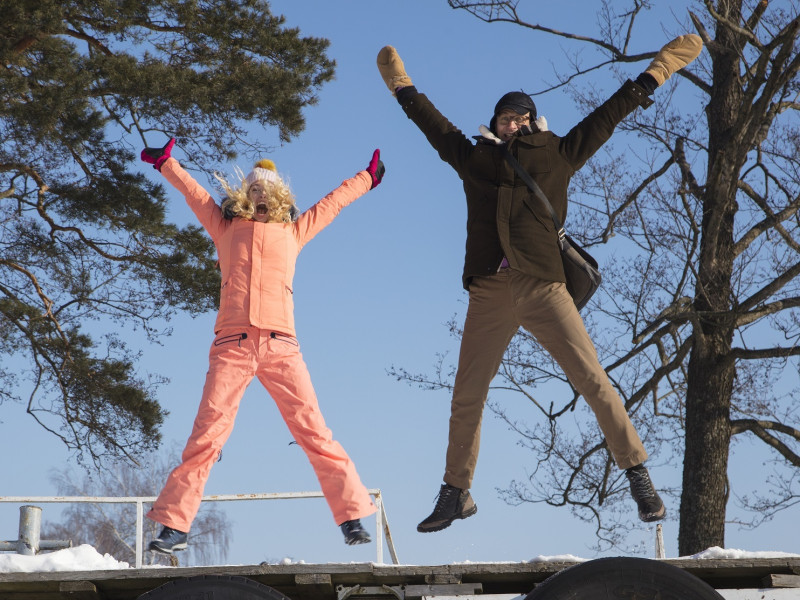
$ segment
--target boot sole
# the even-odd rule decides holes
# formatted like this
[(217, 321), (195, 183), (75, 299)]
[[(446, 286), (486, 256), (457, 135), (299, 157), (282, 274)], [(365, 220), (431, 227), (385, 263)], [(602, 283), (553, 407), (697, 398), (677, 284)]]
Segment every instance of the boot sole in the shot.
[(664, 519), (667, 511), (664, 505), (658, 512), (654, 513), (640, 513), (639, 516), (640, 520), (644, 522), (652, 522)]
[(463, 512), (447, 521), (435, 526), (427, 527), (423, 527), (422, 524), (418, 525), (417, 531), (422, 533), (435, 532), (448, 528), (456, 519), (465, 519), (477, 513), (477, 505), (474, 505), (470, 510)]
[(177, 544), (170, 548), (162, 548), (154, 544), (150, 544), (148, 548), (151, 551), (157, 552), (163, 554), (172, 555), (174, 551), (178, 551), (186, 549), (189, 546), (186, 542), (181, 544)]
[(350, 545), (348, 546), (363, 544), (372, 542), (370, 536), (366, 536), (362, 537), (346, 538), (345, 541), (346, 545)]

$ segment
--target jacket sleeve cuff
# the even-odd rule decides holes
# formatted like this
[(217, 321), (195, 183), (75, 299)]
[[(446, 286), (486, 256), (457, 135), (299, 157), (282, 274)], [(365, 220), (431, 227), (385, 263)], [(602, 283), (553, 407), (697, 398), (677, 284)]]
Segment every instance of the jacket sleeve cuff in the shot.
[(655, 102), (648, 96), (647, 91), (643, 87), (628, 79), (623, 85), (622, 89), (633, 96), (638, 101), (638, 105), (646, 109)]
[(402, 106), (414, 96), (418, 94), (416, 87), (412, 85), (404, 87), (397, 91), (395, 95), (400, 105)]

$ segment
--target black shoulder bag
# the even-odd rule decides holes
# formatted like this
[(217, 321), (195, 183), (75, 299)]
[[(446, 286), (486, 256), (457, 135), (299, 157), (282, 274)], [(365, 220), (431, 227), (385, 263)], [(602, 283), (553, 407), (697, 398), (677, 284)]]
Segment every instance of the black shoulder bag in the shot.
[(503, 152), (507, 160), (530, 189), (549, 211), (558, 235), (558, 242), (566, 279), (566, 287), (579, 311), (583, 308), (600, 285), (602, 279), (596, 260), (567, 235), (551, 204), (542, 190), (503, 145)]

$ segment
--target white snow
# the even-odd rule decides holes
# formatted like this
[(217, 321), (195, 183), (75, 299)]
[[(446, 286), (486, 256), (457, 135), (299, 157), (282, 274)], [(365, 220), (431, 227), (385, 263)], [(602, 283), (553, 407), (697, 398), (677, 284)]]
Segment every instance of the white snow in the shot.
[(749, 551), (734, 549), (728, 549), (717, 547), (712, 547), (704, 551), (687, 558), (700, 559), (729, 559), (752, 558), (773, 558), (796, 557), (800, 555), (791, 553), (770, 551)]
[(50, 552), (41, 553), (35, 556), (27, 556), (14, 553), (0, 553), (0, 573), (19, 572), (84, 571), (126, 569), (130, 568), (128, 563), (118, 561), (108, 554), (100, 555), (95, 548), (87, 544), (83, 544), (76, 547)]
[[(13, 553), (0, 553), (0, 573), (25, 572), (81, 571), (127, 569), (131, 568), (127, 562), (118, 561), (108, 554), (100, 555), (93, 546), (85, 544), (73, 548), (43, 553), (36, 556), (26, 556)], [(798, 557), (800, 554), (769, 551), (749, 551), (713, 547), (687, 558), (696, 559), (707, 559), (770, 558)], [(539, 555), (527, 562), (583, 562), (589, 560), (568, 554), (548, 556)], [(305, 564), (304, 561), (285, 558), (279, 564)]]
[(579, 557), (569, 554), (563, 554), (565, 555), (544, 556), (540, 555), (533, 558), (527, 562), (585, 562), (591, 559), (588, 559)]

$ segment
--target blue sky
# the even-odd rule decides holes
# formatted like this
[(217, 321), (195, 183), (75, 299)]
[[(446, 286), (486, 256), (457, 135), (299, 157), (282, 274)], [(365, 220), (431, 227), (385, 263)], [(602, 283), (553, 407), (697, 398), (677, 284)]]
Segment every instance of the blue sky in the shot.
[[(477, 515), (440, 533), (418, 534), (415, 525), (430, 513), (442, 477), (450, 399), (448, 393), (421, 391), (387, 375), (392, 364), (413, 371), (430, 371), (439, 352), (454, 360), (458, 350), (445, 325), (452, 316), (463, 319), (467, 298), (461, 287), (466, 213), (460, 180), (437, 156), (387, 91), (374, 64), (378, 50), (387, 43), (396, 46), (414, 83), (466, 134), (475, 135), (501, 94), (518, 88), (533, 93), (554, 80), (553, 69), (569, 69), (564, 52), (574, 50), (556, 39), (508, 25), (488, 25), (462, 11), (451, 10), (445, 0), (346, 0), (341, 2), (281, 0), (270, 5), (305, 35), (330, 38), (329, 56), (338, 62), (336, 79), (321, 90), (319, 104), (306, 110), (307, 128), (296, 141), (279, 146), (274, 130), (262, 134), (277, 145), (269, 156), (289, 179), (303, 210), (366, 165), (374, 149), (380, 147), (387, 171), (383, 184), (343, 211), (337, 220), (306, 247), (298, 259), (294, 291), (298, 337), (328, 424), (352, 457), (367, 488), (381, 488), (399, 559), (406, 564), (441, 564), (466, 561), (517, 561), (561, 553), (593, 558), (594, 529), (565, 510), (536, 505), (512, 507), (499, 500), (496, 490), (525, 475), (530, 457), (503, 423), (486, 413), (480, 459), (472, 493), (479, 507)], [(209, 480), (207, 494), (302, 491), (319, 489), (308, 461), (292, 440), (270, 397), (255, 381), (245, 394), (235, 430)], [(374, 561), (374, 544), (347, 548), (322, 499), (229, 504), (224, 507), (234, 524), (230, 564), (251, 564), (288, 558), (310, 562)], [(183, 445), (189, 433), (202, 389), (215, 314), (180, 318), (171, 323), (175, 333), (161, 347), (142, 344), (141, 374), (158, 371), (172, 380), (160, 389), (159, 399), (170, 412), (164, 428), (165, 445)], [(66, 465), (64, 448), (15, 406), (5, 406), (0, 431), (6, 453), (14, 451), (14, 461), (4, 461), (4, 495), (52, 495), (49, 470)], [(752, 532), (729, 526), (725, 545), (746, 550), (798, 551), (795, 531), (800, 512), (797, 508)], [(559, 3), (534, 3), (537, 12), (527, 17), (558, 28), (596, 36), (595, 2), (567, 0)], [(631, 51), (653, 51), (684, 30), (685, 2), (648, 18), (649, 31), (639, 30)], [(583, 117), (564, 91), (554, 91), (534, 98), (551, 129), (562, 134)], [(745, 480), (764, 458), (740, 445), (734, 481)], [(0, 539), (13, 539), (17, 529), (18, 507), (0, 505)], [(180, 195), (170, 195), (169, 217), (179, 223), (194, 222)], [(663, 524), (667, 556), (677, 554), (677, 520)], [(652, 555), (654, 527), (642, 525), (630, 533)], [(655, 482), (678, 481), (681, 464), (653, 469)], [(502, 399), (521, 417), (536, 418), (521, 398)], [(600, 90), (611, 92), (617, 84), (607, 71), (592, 80)], [(643, 64), (626, 66), (632, 78), (645, 68)], [(44, 520), (55, 518), (56, 507), (45, 507)], [(677, 516), (677, 501), (668, 500), (668, 511)], [(592, 61), (594, 51), (584, 48), (583, 60)], [(247, 171), (251, 164), (244, 158), (237, 164)], [(374, 519), (366, 519), (367, 528), (374, 533)], [(142, 170), (159, 179), (147, 164)], [(234, 164), (219, 166), (230, 174)]]

